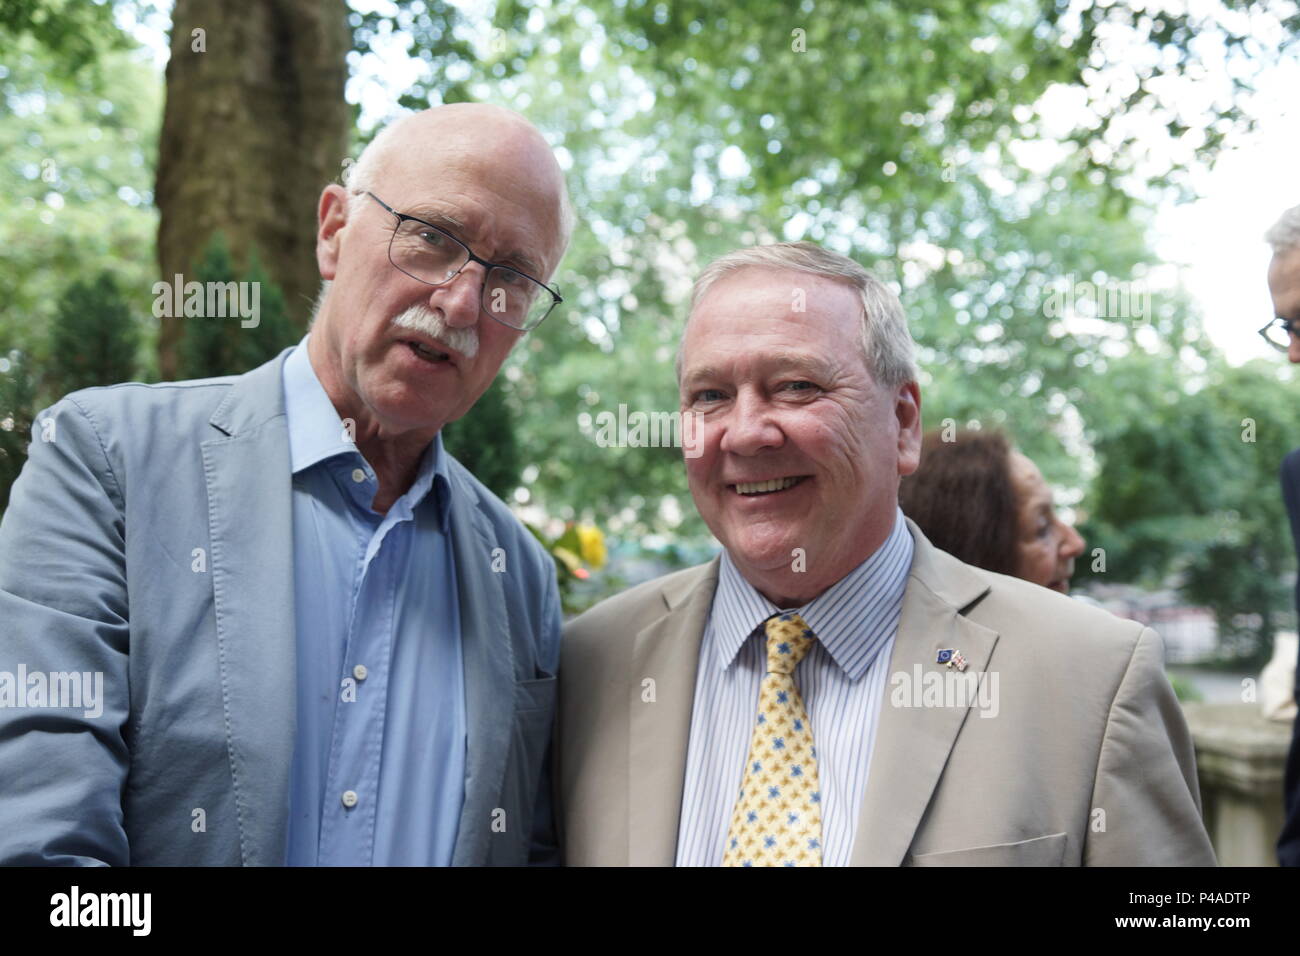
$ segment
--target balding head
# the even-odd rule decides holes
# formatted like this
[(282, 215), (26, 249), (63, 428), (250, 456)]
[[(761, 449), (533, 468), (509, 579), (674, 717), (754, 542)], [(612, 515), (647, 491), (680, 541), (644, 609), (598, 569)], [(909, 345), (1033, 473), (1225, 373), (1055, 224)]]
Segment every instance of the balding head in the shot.
[(541, 279), (547, 280), (570, 242), (575, 221), (564, 178), (550, 146), (536, 127), (520, 114), (498, 105), (477, 103), (455, 103), (403, 115), (382, 129), (349, 167), (343, 180), (350, 193), (358, 196), (370, 191), (385, 197), (385, 184), (406, 174), (412, 155), (427, 159), (431, 154), (461, 165), (480, 165), (489, 179), (505, 186), (523, 185), (552, 200), (547, 214), (555, 220), (556, 251)]

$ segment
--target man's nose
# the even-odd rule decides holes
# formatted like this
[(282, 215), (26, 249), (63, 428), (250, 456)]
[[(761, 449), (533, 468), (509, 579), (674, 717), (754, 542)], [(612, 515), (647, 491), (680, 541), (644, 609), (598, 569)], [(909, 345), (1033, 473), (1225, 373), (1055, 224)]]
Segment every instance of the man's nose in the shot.
[(477, 324), (481, 305), (481, 296), (484, 279), (484, 267), (477, 262), (468, 262), (455, 276), (433, 289), (430, 296), (430, 306), (441, 310), (448, 325), (455, 327), (469, 327)]
[(766, 447), (778, 447), (784, 443), (783, 432), (773, 418), (769, 406), (759, 398), (742, 393), (738, 395), (724, 423), (725, 432), (720, 443), (720, 450), (741, 455), (752, 455)]

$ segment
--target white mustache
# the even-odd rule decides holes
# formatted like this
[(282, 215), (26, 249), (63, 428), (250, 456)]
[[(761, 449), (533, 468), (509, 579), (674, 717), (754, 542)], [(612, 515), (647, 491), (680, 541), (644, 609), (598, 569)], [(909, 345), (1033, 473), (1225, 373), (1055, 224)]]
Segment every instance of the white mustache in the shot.
[(462, 355), (468, 359), (475, 358), (479, 345), (477, 331), (474, 327), (457, 328), (447, 325), (441, 316), (420, 305), (413, 305), (392, 320), (394, 325), (420, 332), (436, 339)]

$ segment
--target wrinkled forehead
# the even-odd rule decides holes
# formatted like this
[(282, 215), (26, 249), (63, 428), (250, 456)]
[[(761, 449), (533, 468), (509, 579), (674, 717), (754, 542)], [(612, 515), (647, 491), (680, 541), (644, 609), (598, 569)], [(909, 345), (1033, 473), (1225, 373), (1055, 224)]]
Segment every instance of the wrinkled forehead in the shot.
[(554, 266), (559, 256), (563, 184), (549, 148), (519, 136), (494, 136), (479, 142), (463, 132), (443, 138), (424, 130), (407, 138), (393, 150), (377, 176), (382, 198), (400, 212), (450, 227), (473, 246), (475, 242), (490, 244), (497, 261), (509, 257), (538, 273)]
[(770, 364), (799, 364), (860, 356), (864, 306), (856, 289), (846, 282), (794, 270), (752, 266), (726, 274), (709, 287), (690, 312), (683, 332), (680, 353), (680, 372), (702, 363), (714, 364), (723, 352), (731, 359)]

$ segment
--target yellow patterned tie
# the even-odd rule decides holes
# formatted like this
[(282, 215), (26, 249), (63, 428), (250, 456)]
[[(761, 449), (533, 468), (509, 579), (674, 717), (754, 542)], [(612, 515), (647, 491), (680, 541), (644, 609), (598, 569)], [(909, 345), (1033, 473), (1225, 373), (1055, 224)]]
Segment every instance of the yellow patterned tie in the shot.
[(767, 640), (767, 670), (761, 683), (758, 709), (742, 785), (732, 817), (722, 866), (822, 866), (821, 794), (812, 731), (804, 704), (794, 682), (793, 672), (816, 638), (799, 615), (790, 611), (770, 618), (764, 623)]

